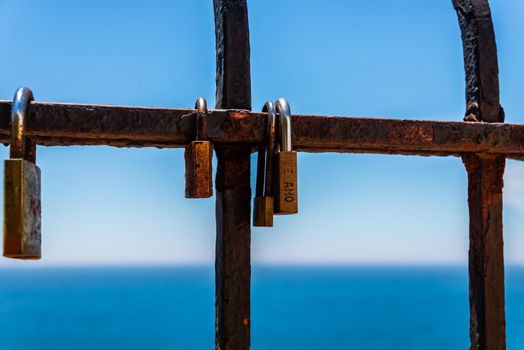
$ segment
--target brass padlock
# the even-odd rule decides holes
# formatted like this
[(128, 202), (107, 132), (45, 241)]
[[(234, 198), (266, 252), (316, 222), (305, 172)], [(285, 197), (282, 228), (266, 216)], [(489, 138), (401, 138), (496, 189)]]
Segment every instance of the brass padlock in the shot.
[(268, 113), (267, 134), (267, 144), (260, 144), (258, 148), (257, 170), (256, 191), (256, 196), (254, 200), (254, 209), (253, 222), (254, 226), (263, 227), (273, 227), (274, 206), (273, 185), (272, 181), (273, 175), (273, 166), (274, 158), (273, 158), (275, 142), (275, 126), (276, 114), (274, 104), (270, 101), (266, 102), (262, 111)]
[(197, 100), (195, 107), (197, 109), (196, 134), (196, 140), (186, 145), (185, 150), (185, 198), (208, 198), (213, 195), (212, 174), (212, 164), (213, 146), (211, 142), (204, 139), (207, 134), (207, 125), (206, 120), (207, 108), (205, 99), (201, 97)]
[(277, 179), (275, 189), (275, 214), (294, 214), (298, 213), (298, 188), (297, 165), (297, 153), (292, 150), (291, 125), (291, 112), (288, 102), (284, 99), (280, 97), (275, 104), (275, 108), (278, 115), (280, 128), (279, 129), (280, 142), (279, 149), (276, 154), (276, 173)]
[(26, 118), (28, 106), (33, 97), (31, 90), (27, 88), (19, 88), (16, 92), (12, 105), (11, 116), (11, 126), (10, 159), (4, 161), (4, 248), (3, 255), (8, 258), (21, 259), (41, 259), (41, 170), (36, 166), (34, 158), (36, 153), (36, 143), (25, 137)]

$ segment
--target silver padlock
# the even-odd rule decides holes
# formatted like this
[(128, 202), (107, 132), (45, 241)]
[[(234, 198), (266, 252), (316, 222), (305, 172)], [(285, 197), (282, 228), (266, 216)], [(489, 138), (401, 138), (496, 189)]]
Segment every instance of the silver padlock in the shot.
[(41, 171), (35, 164), (36, 144), (29, 139), (25, 137), (26, 119), (28, 106), (33, 97), (31, 90), (27, 88), (19, 88), (16, 92), (12, 105), (11, 116), (11, 126), (10, 159), (4, 160), (4, 221), (3, 230), (4, 234), (3, 247), (3, 253), (5, 257), (17, 259), (40, 259), (41, 255)]
[(279, 121), (280, 126), (279, 130), (280, 138), (280, 148), (276, 154), (276, 174), (277, 178), (275, 190), (275, 214), (294, 214), (298, 213), (298, 187), (297, 164), (297, 153), (292, 150), (291, 127), (291, 111), (288, 103), (285, 99), (281, 98), (276, 101), (275, 106)]

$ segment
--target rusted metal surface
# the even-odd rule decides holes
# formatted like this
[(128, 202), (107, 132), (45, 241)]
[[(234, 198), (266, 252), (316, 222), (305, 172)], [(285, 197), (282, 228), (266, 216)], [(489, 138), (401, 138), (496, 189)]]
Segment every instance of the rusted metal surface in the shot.
[(15, 94), (10, 118), (11, 122), (10, 159), (4, 160), (4, 183), (3, 256), (18, 259), (41, 259), (41, 175), (40, 170), (34, 162), (36, 151), (33, 141), (27, 142), (26, 131), (27, 115), (29, 103), (33, 98), (31, 90), (27, 88), (19, 88)]
[(216, 221), (217, 229), (215, 274), (216, 282), (216, 328), (215, 345), (217, 349), (249, 349), (250, 339), (250, 282), (251, 278), (250, 255), (251, 236), (250, 225), (250, 212), (251, 196), (249, 163), (251, 154), (250, 149), (243, 146), (223, 146), (217, 149), (217, 157), (218, 165), (216, 183)]
[(204, 98), (200, 97), (197, 101), (195, 107), (197, 109), (196, 132), (196, 140), (186, 145), (184, 157), (185, 159), (185, 198), (207, 198), (212, 197), (213, 193), (212, 176), (212, 168), (213, 146), (211, 142), (207, 140), (206, 124), (207, 104)]
[(185, 198), (208, 198), (213, 195), (212, 178), (212, 161), (213, 149), (212, 144), (208, 141), (193, 141), (186, 146), (184, 155), (185, 161)]
[(217, 108), (229, 109), (240, 109), (251, 110), (251, 89), (250, 66), (250, 53), (249, 30), (247, 6), (246, 0), (213, 0), (214, 6), (216, 47), (216, 104)]
[[(31, 106), (28, 117), (27, 128), (27, 134), (35, 138), (38, 144), (51, 146), (60, 145), (106, 145), (127, 147), (128, 146), (149, 146), (168, 147), (176, 144), (179, 147), (195, 139), (196, 109), (172, 109), (137, 107), (109, 106), (33, 102)], [(2, 142), (6, 142), (10, 133), (9, 118), (11, 103), (7, 101), (0, 101), (0, 131)]]
[(27, 260), (40, 259), (41, 255), (41, 177), (40, 169), (34, 164), (23, 159), (9, 159), (4, 161), (4, 212), (3, 225), (4, 229), (3, 250), (3, 255), (10, 258)]
[[(242, 145), (230, 145), (225, 144), (215, 145), (218, 165), (216, 179), (216, 266), (215, 270), (216, 286), (216, 321), (215, 348), (223, 350), (246, 350), (250, 348), (250, 304), (251, 258), (250, 252), (251, 238), (251, 199), (250, 176), (250, 159), (252, 147), (249, 143)], [(216, 108), (251, 110), (250, 63), (250, 53), (247, 5), (245, 0), (214, 0), (217, 70)], [(245, 118), (238, 118), (234, 113), (230, 115), (229, 131), (235, 134), (235, 125), (240, 125), (242, 129), (246, 127), (244, 123)], [(224, 131), (224, 124), (218, 127), (220, 133)], [(217, 130), (208, 124), (208, 131)]]
[[(218, 163), (216, 182), (216, 349), (250, 349), (250, 209), (251, 199), (250, 176), (250, 154), (257, 144), (263, 149), (267, 130), (265, 113), (251, 113), (250, 53), (248, 20), (246, 0), (214, 0), (216, 43), (216, 109), (198, 117), (195, 109), (179, 109), (65, 104), (36, 102), (32, 104), (27, 120), (26, 159), (34, 162), (36, 155), (35, 145), (106, 145), (120, 147), (183, 147), (196, 139), (208, 140), (215, 145)], [(504, 269), (502, 225), (502, 194), (505, 157), (524, 159), (524, 125), (504, 125), (504, 111), (500, 104), (496, 42), (488, 0), (451, 0), (458, 16), (462, 36), (466, 77), (466, 122), (450, 122), (301, 115), (293, 116), (292, 142), (294, 151), (453, 156), (461, 156), (468, 174), (468, 199), (470, 223), (469, 274), (470, 296), (470, 327), (471, 349), (505, 349)], [(7, 181), (27, 181), (17, 187), (39, 187), (39, 177), (26, 168), (26, 163), (6, 165)], [(10, 133), (9, 117), (11, 106), (10, 101), (0, 101), (0, 142), (9, 143)], [(211, 177), (200, 178), (194, 174), (201, 165), (189, 161), (190, 188), (205, 182), (208, 191)], [(6, 208), (20, 211), (35, 210), (36, 198), (23, 199), (24, 203), (6, 202)], [(198, 158), (197, 153), (209, 160), (212, 148), (208, 145), (203, 151), (197, 147), (188, 151), (188, 158)], [(203, 129), (196, 128), (197, 118), (202, 120)], [(209, 161), (204, 168), (211, 172)], [(6, 198), (17, 197), (6, 192)], [(279, 163), (294, 163), (288, 160)]]
[(466, 115), (468, 115), (470, 109), (477, 109), (479, 113), (478, 120), (488, 122), (504, 122), (504, 112), (499, 103), (499, 89), (497, 49), (493, 24), (488, 0), (452, 0), (457, 13), (461, 30), (464, 55), (464, 64), (466, 76), (466, 101), (468, 108)]
[[(480, 153), (501, 154), (516, 158), (524, 158), (524, 125), (496, 123), (473, 123), (349, 117), (305, 115), (293, 115), (293, 149), (299, 151), (316, 152), (371, 153), (425, 155), (460, 155), (464, 153)], [(53, 146), (66, 145), (105, 145), (123, 147), (183, 147), (196, 138), (196, 110), (92, 105), (71, 105), (36, 102), (31, 106), (28, 118), (27, 133), (41, 145)], [(259, 144), (265, 142), (267, 118), (265, 113), (251, 112), (244, 110), (216, 110), (209, 110), (206, 118), (208, 139), (214, 144)], [(10, 132), (9, 126), (10, 102), (0, 100), (0, 142), (8, 143)]]
[(524, 128), (520, 125), (475, 123), (403, 120), (342, 117), (326, 117), (293, 115), (293, 148), (298, 151), (321, 152), (375, 153), (429, 155), (458, 155), (466, 152), (504, 154), (519, 157), (524, 149)]
[(498, 156), (485, 157), (474, 155), (462, 157), (468, 173), (468, 198), (470, 222), (469, 274), (470, 302), (470, 327), (471, 349), (505, 349), (505, 329), (504, 276), (502, 202), (503, 177), (505, 161), (504, 157)]
[[(503, 243), (502, 194), (505, 157), (482, 154), (470, 154), (462, 156), (468, 175), (468, 199), (470, 223), (469, 272), (470, 324), (470, 348), (477, 350), (501, 350), (506, 348), (505, 325), (504, 272)], [(498, 68), (495, 35), (488, 0), (452, 0), (457, 12), (462, 35), (466, 76), (466, 119), (487, 122), (504, 122), (504, 112), (500, 105), (499, 96)]]

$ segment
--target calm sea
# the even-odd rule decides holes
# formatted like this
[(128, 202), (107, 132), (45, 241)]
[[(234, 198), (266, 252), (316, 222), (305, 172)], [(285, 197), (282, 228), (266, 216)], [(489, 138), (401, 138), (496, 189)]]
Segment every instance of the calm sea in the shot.
[[(468, 349), (468, 301), (467, 272), (465, 267), (254, 267), (252, 275), (252, 349), (304, 349)], [(214, 349), (214, 292), (213, 269), (209, 267), (157, 267), (153, 268), (78, 268), (0, 269), (0, 350), (143, 349)], [(524, 349), (524, 268), (509, 267), (506, 272), (507, 321), (508, 349)]]

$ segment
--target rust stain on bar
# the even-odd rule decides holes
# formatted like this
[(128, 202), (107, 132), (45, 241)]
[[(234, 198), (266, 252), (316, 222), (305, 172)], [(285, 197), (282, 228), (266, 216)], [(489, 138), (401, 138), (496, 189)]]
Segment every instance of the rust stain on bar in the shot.
[(234, 120), (241, 120), (249, 117), (250, 115), (250, 113), (246, 111), (230, 111), (229, 113), (229, 117)]

